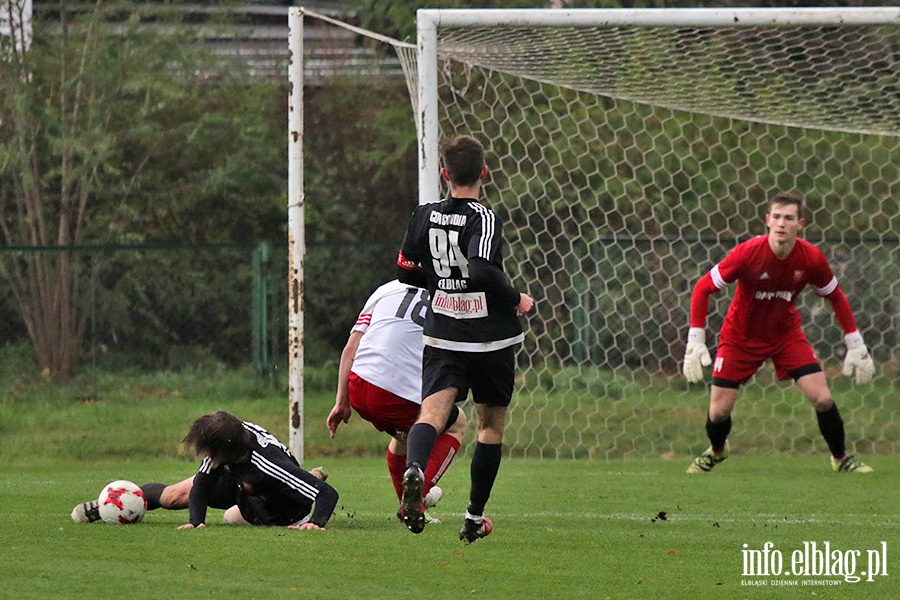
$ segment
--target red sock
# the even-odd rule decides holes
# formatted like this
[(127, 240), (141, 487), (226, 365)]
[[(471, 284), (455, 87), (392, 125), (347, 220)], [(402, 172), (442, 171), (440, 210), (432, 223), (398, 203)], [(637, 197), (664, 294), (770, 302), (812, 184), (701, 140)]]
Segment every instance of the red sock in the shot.
[(392, 483), (397, 494), (398, 500), (402, 500), (402, 479), (406, 469), (406, 455), (395, 455), (389, 449), (387, 452), (387, 461)]
[(449, 467), (460, 446), (460, 441), (453, 437), (445, 433), (440, 435), (436, 441), (424, 473), (425, 479), (423, 490), (423, 497), (437, 483)]

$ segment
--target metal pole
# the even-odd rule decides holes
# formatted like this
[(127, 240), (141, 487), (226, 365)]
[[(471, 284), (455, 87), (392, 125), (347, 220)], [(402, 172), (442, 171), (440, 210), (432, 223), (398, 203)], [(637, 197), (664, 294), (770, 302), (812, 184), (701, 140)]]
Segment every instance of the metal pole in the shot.
[(269, 288), (269, 242), (262, 241), (252, 252), (252, 287), (251, 310), (252, 336), (251, 334), (252, 366), (261, 378), (270, 378), (269, 329), (269, 301), (270, 297)]
[(303, 168), (303, 10), (295, 7), (289, 10), (289, 81), (290, 85), (288, 109), (288, 163), (289, 306), (289, 450), (302, 465), (304, 457), (304, 423), (303, 419), (304, 403), (303, 378), (304, 364), (303, 333), (303, 289), (305, 244)]
[(417, 66), (418, 78), (418, 112), (416, 116), (420, 126), (418, 130), (420, 134), (418, 159), (419, 167), (419, 203), (423, 204), (439, 200), (439, 173), (438, 138), (439, 133), (438, 120), (437, 34), (435, 21), (427, 15), (435, 11), (418, 10), (417, 15), (417, 32), (418, 54)]

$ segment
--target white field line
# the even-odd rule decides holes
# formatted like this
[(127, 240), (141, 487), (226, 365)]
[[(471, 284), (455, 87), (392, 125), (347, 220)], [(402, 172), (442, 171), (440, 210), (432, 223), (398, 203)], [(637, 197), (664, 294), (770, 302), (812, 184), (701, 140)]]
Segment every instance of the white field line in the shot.
[[(813, 515), (802, 518), (773, 514), (763, 514), (757, 513), (740, 516), (719, 517), (714, 515), (673, 513), (667, 512), (665, 522), (698, 522), (739, 524), (754, 523), (775, 524), (822, 524), (864, 526), (870, 526), (876, 523), (880, 526), (888, 528), (900, 527), (900, 514), (878, 514), (872, 513), (844, 515), (843, 519), (836, 519), (828, 515)], [(522, 519), (552, 519), (649, 522), (655, 519), (660, 520), (654, 514), (581, 512), (565, 512), (553, 511), (520, 513), (507, 511), (495, 512), (488, 510), (488, 517), (507, 520)], [(443, 510), (439, 506), (429, 510), (429, 514), (443, 520), (463, 517), (465, 513)], [(335, 517), (347, 512), (360, 516), (383, 516), (384, 513), (365, 510), (340, 511), (340, 507), (336, 510)]]

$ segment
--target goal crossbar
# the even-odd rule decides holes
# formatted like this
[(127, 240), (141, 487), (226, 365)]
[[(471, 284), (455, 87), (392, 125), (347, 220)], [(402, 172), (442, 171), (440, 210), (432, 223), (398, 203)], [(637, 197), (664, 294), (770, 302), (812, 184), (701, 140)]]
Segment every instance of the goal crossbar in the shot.
[(700, 27), (707, 26), (724, 27), (790, 25), (872, 25), (894, 21), (900, 23), (900, 7), (810, 8), (730, 8), (632, 9), (421, 9), (417, 12), (418, 26), (451, 27), (463, 27), (476, 26), (485, 27), (508, 26), (549, 27), (568, 26), (647, 26)]
[(548, 28), (565, 26), (574, 27), (716, 27), (865, 25), (900, 24), (900, 7), (810, 8), (736, 8), (630, 9), (421, 9), (417, 11), (418, 79), (416, 124), (420, 135), (419, 170), (419, 203), (435, 202), (439, 198), (438, 113), (438, 28), (491, 27), (525, 27)]

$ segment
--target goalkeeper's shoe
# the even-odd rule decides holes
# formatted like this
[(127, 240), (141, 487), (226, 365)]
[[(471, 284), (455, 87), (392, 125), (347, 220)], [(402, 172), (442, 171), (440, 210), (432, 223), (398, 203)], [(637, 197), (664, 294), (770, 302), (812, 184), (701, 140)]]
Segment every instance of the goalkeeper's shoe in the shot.
[(730, 448), (727, 442), (722, 452), (718, 453), (714, 453), (711, 446), (699, 456), (695, 458), (686, 471), (689, 474), (705, 473), (710, 471), (718, 464), (725, 460), (730, 454)]
[(424, 482), (424, 475), (418, 467), (413, 466), (408, 468), (403, 477), (402, 482), (403, 492), (400, 509), (401, 518), (411, 532), (417, 534), (423, 531), (426, 523), (425, 512), (425, 506), (422, 495), (422, 490)]
[(853, 455), (848, 455), (841, 459), (836, 459), (832, 457), (831, 462), (833, 471), (837, 472), (860, 473), (870, 473), (874, 472), (874, 469), (868, 465), (859, 461)]
[(100, 520), (98, 500), (92, 500), (76, 505), (71, 514), (72, 520), (76, 523), (92, 523)]
[(484, 516), (479, 524), (471, 519), (465, 519), (464, 524), (459, 533), (459, 539), (469, 544), (477, 540), (487, 536), (493, 531), (493, 522), (488, 518)]

